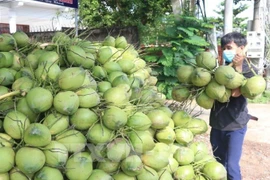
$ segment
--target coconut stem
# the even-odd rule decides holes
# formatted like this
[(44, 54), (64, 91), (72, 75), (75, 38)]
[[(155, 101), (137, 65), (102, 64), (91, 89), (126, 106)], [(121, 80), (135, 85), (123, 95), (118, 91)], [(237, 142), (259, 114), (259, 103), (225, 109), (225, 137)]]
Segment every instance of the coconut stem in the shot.
[(20, 92), (22, 91), (19, 90), (15, 91), (8, 93), (5, 94), (0, 96), (0, 100), (4, 99), (8, 97), (14, 96), (20, 94)]

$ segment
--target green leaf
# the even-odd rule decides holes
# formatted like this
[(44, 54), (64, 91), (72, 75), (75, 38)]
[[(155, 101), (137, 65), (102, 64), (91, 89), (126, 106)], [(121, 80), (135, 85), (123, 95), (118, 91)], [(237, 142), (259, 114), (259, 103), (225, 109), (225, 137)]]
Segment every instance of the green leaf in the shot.
[(193, 58), (195, 56), (189, 51), (184, 51), (184, 53), (183, 51), (184, 55), (188, 57), (189, 58)]
[(166, 67), (166, 66), (162, 69), (164, 69), (164, 75), (167, 76), (171, 76), (175, 77), (176, 75), (176, 70), (171, 67)]
[(195, 35), (193, 36), (188, 39), (184, 39), (183, 42), (187, 42), (186, 43), (198, 46), (207, 46), (210, 44), (207, 42), (202, 38), (199, 36)]
[(177, 27), (177, 29), (185, 33), (189, 36), (193, 36), (194, 34), (194, 33), (186, 28), (182, 27)]
[(159, 59), (159, 63), (160, 63), (164, 66), (169, 67), (167, 66), (172, 66), (173, 62), (173, 56), (163, 56)]
[(166, 30), (166, 34), (173, 37), (177, 36), (177, 32), (175, 28), (173, 27), (167, 27)]
[(145, 57), (144, 55), (144, 60), (148, 62), (157, 62), (159, 58), (158, 56), (152, 55), (146, 55)]

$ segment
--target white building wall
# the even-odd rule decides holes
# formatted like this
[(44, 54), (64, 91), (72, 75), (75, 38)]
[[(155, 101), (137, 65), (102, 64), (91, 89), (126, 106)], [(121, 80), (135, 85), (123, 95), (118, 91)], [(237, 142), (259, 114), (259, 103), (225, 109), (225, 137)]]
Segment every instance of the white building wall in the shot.
[[(72, 17), (74, 13), (74, 9), (44, 3), (24, 0), (25, 1), (16, 1), (4, 3), (0, 1), (0, 23), (11, 23), (15, 21), (16, 24), (30, 25), (30, 32), (41, 31), (59, 30), (63, 27), (74, 27), (75, 19)], [(65, 16), (57, 15), (60, 12), (65, 12)], [(71, 11), (71, 13), (67, 13), (65, 10)], [(10, 26), (11, 30), (15, 27)]]

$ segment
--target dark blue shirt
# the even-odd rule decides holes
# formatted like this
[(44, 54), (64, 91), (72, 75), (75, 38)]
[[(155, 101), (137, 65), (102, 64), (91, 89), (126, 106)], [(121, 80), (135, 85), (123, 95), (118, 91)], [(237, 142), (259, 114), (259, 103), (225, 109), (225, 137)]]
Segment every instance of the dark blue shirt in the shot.
[[(240, 97), (233, 97), (231, 96), (228, 102), (223, 103), (216, 101), (215, 102), (210, 112), (210, 126), (213, 128), (226, 131), (231, 131), (243, 128), (247, 124), (251, 117), (251, 116), (248, 112), (247, 103), (247, 99), (242, 95), (238, 96)], [(250, 78), (250, 77), (254, 76), (246, 60), (243, 61), (242, 73), (246, 78)], [(252, 65), (253, 70), (257, 73), (257, 69)]]

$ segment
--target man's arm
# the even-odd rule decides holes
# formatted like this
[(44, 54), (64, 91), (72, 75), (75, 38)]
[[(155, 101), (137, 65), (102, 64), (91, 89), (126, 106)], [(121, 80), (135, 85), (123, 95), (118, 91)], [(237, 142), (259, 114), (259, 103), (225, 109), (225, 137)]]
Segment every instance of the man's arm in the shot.
[[(234, 58), (233, 61), (233, 66), (236, 71), (240, 73), (242, 73), (243, 63), (243, 62), (246, 57), (245, 57), (244, 53), (240, 52), (242, 53), (237, 53)], [(232, 92), (231, 96), (235, 97), (239, 97), (241, 94), (240, 87), (237, 88), (232, 90)]]

